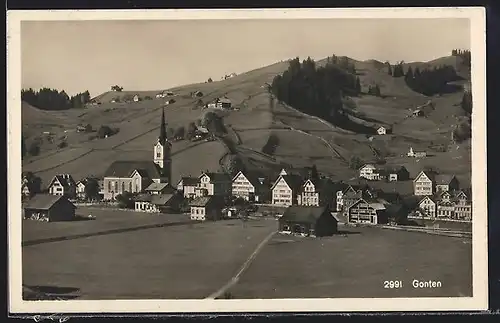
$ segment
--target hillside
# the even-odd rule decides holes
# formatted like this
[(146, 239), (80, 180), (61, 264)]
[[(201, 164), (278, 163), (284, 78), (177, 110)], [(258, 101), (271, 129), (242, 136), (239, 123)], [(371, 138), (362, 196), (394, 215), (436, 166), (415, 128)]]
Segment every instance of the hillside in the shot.
[[(315, 117), (306, 115), (276, 100), (272, 109), (266, 83), (271, 84), (274, 77), (286, 70), (288, 64), (283, 62), (247, 72), (225, 80), (210, 83), (194, 84), (168, 89), (174, 93), (176, 102), (167, 106), (165, 110), (168, 127), (186, 126), (200, 117), (203, 111), (195, 106), (199, 99), (206, 103), (225, 94), (239, 110), (229, 111), (223, 114), (228, 134), (226, 139), (232, 142), (247, 167), (273, 171), (285, 165), (297, 167), (316, 165), (320, 172), (331, 175), (335, 179), (350, 179), (357, 173), (348, 167), (349, 159), (355, 155), (364, 161), (373, 161), (377, 155), (383, 155), (389, 164), (405, 165), (414, 175), (426, 165), (432, 165), (444, 172), (456, 173), (461, 180), (469, 181), (470, 177), (470, 143), (452, 147), (445, 152), (432, 148), (441, 145), (448, 146), (452, 128), (463, 113), (458, 105), (462, 93), (453, 93), (430, 98), (408, 89), (403, 79), (390, 77), (381, 62), (372, 60), (363, 62), (351, 60), (355, 65), (364, 93), (370, 84), (376, 83), (380, 85), (383, 98), (364, 95), (354, 98), (345, 103), (360, 122), (393, 126), (393, 134), (375, 137), (372, 142), (364, 135), (341, 129)], [(100, 176), (114, 159), (152, 159), (152, 146), (158, 134), (161, 109), (167, 98), (155, 99), (160, 90), (143, 92), (108, 92), (94, 98), (102, 104), (77, 110), (55, 111), (41, 111), (23, 103), (23, 131), (28, 143), (38, 138), (42, 140), (40, 156), (25, 158), (22, 169), (36, 172), (46, 185), (55, 173), (70, 172), (76, 180), (88, 175)], [(204, 170), (217, 170), (226, 152), (225, 146), (219, 142), (195, 142), (179, 141), (173, 143), (173, 180), (177, 181), (182, 175), (197, 175)], [(75, 132), (76, 125), (89, 123), (95, 129), (104, 124), (121, 130), (107, 139), (91, 139), (96, 134)], [(434, 110), (425, 118), (407, 118), (411, 110), (430, 101), (434, 104)], [(110, 103), (116, 95), (122, 96), (129, 95), (152, 96), (152, 100), (127, 103)], [(403, 157), (411, 145), (416, 149), (426, 149), (431, 155), (427, 159), (415, 160)], [(272, 133), (279, 138), (278, 148), (269, 155), (261, 151)], [(456, 59), (447, 57), (425, 63), (409, 63), (413, 67), (440, 64)], [(43, 131), (53, 132), (54, 143), (47, 142), (44, 136)], [(56, 143), (64, 137), (68, 145), (65, 149), (57, 149)], [(190, 95), (196, 91), (201, 91), (204, 97), (198, 98)], [(325, 63), (319, 60), (318, 65)]]

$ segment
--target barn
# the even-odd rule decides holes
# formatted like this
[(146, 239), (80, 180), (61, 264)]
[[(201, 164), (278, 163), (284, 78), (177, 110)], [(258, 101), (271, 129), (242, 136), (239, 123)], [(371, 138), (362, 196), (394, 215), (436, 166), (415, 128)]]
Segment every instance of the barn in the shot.
[(59, 221), (68, 221), (75, 218), (75, 214), (76, 206), (65, 197), (60, 195), (38, 194), (29, 200), (23, 208), (24, 212), (24, 219), (30, 219), (50, 222)]
[(282, 217), (279, 218), (279, 232), (284, 233), (306, 236), (315, 236), (319, 237), (324, 236), (330, 236), (336, 233), (338, 228), (338, 221), (330, 212), (327, 207), (303, 206), (290, 206), (285, 211)]

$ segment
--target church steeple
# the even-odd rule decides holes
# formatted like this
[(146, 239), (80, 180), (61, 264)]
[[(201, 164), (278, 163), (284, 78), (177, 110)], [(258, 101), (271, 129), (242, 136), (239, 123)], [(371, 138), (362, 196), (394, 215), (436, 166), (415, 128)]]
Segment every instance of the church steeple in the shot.
[(158, 140), (159, 138), (160, 143), (164, 144), (167, 138), (166, 131), (165, 116), (164, 112), (164, 108), (162, 108), (162, 114), (161, 121), (160, 134)]

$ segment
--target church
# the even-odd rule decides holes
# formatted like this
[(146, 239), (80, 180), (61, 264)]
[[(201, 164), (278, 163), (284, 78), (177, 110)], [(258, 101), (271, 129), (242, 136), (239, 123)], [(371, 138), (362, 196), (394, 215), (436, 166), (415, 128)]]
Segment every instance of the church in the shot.
[(138, 193), (144, 191), (150, 186), (156, 183), (167, 183), (171, 187), (171, 175), (172, 171), (171, 154), (171, 144), (167, 139), (165, 117), (164, 111), (162, 111), (160, 134), (154, 146), (153, 156), (153, 160), (135, 161), (115, 161), (109, 166), (104, 175), (104, 200), (114, 200), (116, 196), (125, 192)]

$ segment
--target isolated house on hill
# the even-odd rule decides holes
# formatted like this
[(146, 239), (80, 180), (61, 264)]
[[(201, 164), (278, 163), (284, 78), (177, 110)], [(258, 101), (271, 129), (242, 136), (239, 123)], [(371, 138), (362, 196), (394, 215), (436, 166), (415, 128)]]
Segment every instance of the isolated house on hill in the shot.
[(427, 156), (427, 153), (424, 151), (414, 151), (412, 147), (410, 147), (409, 152), (407, 154), (408, 157), (421, 158), (423, 158)]
[(115, 199), (117, 195), (127, 192), (136, 193), (141, 192), (153, 182), (160, 183), (167, 183), (171, 184), (171, 143), (167, 140), (165, 119), (164, 115), (164, 111), (162, 111), (160, 134), (156, 142), (153, 147), (153, 158), (148, 161), (116, 161), (112, 163), (106, 171), (104, 177), (104, 199), (108, 200)]
[(376, 129), (378, 130), (376, 130), (378, 135), (383, 135), (387, 134), (388, 131), (386, 127), (382, 126), (381, 126)]
[(279, 218), (278, 223), (278, 228), (280, 233), (284, 233), (305, 236), (315, 236), (319, 237), (326, 236), (330, 236), (334, 234), (338, 231), (338, 221), (330, 212), (327, 207), (301, 206), (290, 206), (285, 211), (282, 217)]
[(51, 181), (48, 186), (48, 190), (49, 194), (62, 196), (63, 195), (71, 199), (76, 198), (76, 183), (70, 174), (60, 174), (55, 176)]
[(138, 95), (134, 95), (133, 100), (135, 102), (136, 102), (140, 101), (140, 97)]
[(23, 208), (23, 215), (24, 219), (30, 219), (49, 222), (58, 221), (66, 221), (74, 219), (76, 206), (68, 200), (68, 198), (62, 195), (58, 195), (38, 194), (28, 201)]

